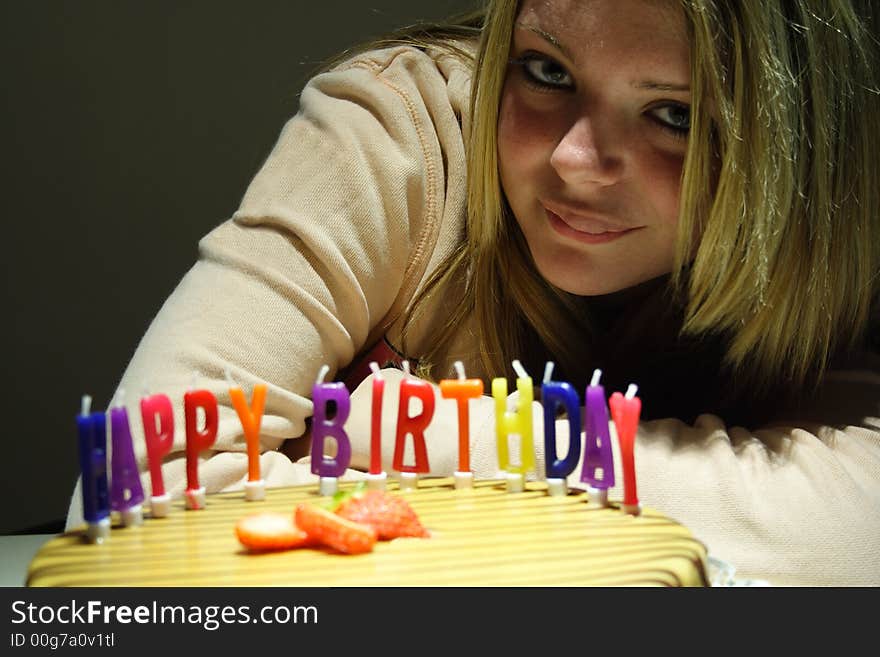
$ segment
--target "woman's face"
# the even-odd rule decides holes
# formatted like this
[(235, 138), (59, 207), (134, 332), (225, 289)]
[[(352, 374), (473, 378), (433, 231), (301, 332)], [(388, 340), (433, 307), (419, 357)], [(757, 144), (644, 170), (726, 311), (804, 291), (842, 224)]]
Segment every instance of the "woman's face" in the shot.
[(503, 189), (540, 272), (553, 285), (576, 295), (601, 295), (624, 289), (672, 271), (682, 167), (687, 144), (690, 100), (690, 61), (684, 17), (676, 3), (653, 0), (524, 0), (514, 28), (510, 65), (502, 95), (498, 128), (498, 151)]

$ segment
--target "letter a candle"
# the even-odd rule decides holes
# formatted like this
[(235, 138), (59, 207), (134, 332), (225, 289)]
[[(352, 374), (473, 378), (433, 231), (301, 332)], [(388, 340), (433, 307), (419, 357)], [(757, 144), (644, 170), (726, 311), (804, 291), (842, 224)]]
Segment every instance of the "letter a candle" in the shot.
[[(349, 438), (343, 427), (350, 413), (350, 394), (344, 383), (338, 382), (324, 383), (324, 379), (329, 370), (329, 366), (323, 365), (320, 370), (313, 389), (313, 399), (314, 411), (312, 427), (311, 472), (319, 476), (319, 491), (321, 495), (334, 495), (338, 488), (338, 477), (342, 476), (351, 459), (351, 446)], [(336, 441), (336, 457), (325, 456), (325, 442), (328, 435)], [(336, 410), (332, 417), (328, 417), (328, 412), (331, 402), (335, 403)]]
[[(581, 431), (580, 408), (577, 392), (569, 383), (551, 381), (554, 363), (547, 362), (542, 388), (542, 401), (544, 417), (545, 463), (548, 493), (554, 496), (561, 496), (567, 493), (566, 477), (576, 468), (580, 455)], [(564, 459), (557, 458), (556, 434), (556, 411), (561, 406), (566, 409), (569, 426), (569, 442), (567, 454)]]
[(610, 409), (616, 428), (621, 455), (621, 461), (623, 472), (623, 510), (633, 515), (637, 515), (641, 512), (637, 494), (636, 479), (634, 463), (634, 446), (641, 408), (641, 400), (636, 396), (637, 386), (631, 383), (625, 396), (618, 392), (612, 394), (609, 401)]
[(111, 508), (119, 513), (124, 526), (140, 525), (143, 521), (142, 506), (144, 496), (134, 451), (127, 411), (123, 403), (124, 393), (121, 388), (117, 394), (117, 403), (110, 409), (112, 454), (111, 459)]
[[(418, 473), (426, 473), (430, 471), (424, 434), (433, 416), (435, 405), (434, 390), (428, 382), (411, 376), (408, 361), (402, 361), (405, 377), (400, 384), (398, 415), (393, 463), (393, 468), (400, 473), (400, 489), (405, 490), (417, 488)], [(414, 449), (414, 465), (404, 465), (406, 435), (412, 436)], [(415, 397), (421, 401), (422, 407), (420, 414), (409, 416), (410, 400)]]
[(441, 380), (439, 384), (442, 397), (455, 400), (457, 406), (459, 439), (458, 448), (458, 470), (454, 473), (455, 489), (472, 488), (473, 474), (470, 469), (469, 453), (470, 449), (469, 422), (469, 412), (468, 403), (470, 399), (477, 398), (483, 394), (483, 382), (479, 379), (467, 379), (462, 361), (455, 361), (454, 366), (458, 376), (457, 380)]
[[(492, 395), (495, 401), (497, 448), (499, 469), (506, 472), (508, 492), (522, 492), (524, 484), (524, 477), (527, 472), (534, 469), (534, 456), (532, 418), (533, 387), (532, 380), (519, 361), (515, 360), (512, 365), (517, 375), (517, 389), (519, 396), (516, 410), (512, 412), (507, 410), (507, 378), (495, 378), (492, 382)], [(512, 433), (520, 437), (520, 462), (518, 466), (511, 465), (509, 451), (509, 437)]]
[[(614, 484), (614, 469), (612, 447), (610, 437), (609, 421), (604, 389), (599, 383), (602, 371), (597, 369), (594, 373), (590, 384), (586, 390), (586, 423), (584, 435), (584, 455), (581, 482), (588, 484), (588, 492), (591, 500), (603, 506), (607, 506), (607, 492)], [(601, 470), (601, 476), (597, 473)]]

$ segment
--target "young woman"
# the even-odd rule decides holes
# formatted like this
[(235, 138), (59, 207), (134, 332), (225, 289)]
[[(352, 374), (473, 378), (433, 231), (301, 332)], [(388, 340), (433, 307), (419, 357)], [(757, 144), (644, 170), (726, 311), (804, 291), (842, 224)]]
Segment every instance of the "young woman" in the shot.
[[(313, 80), (234, 216), (201, 240), (199, 260), (163, 307), (137, 349), (119, 387), (165, 393), (178, 403), (176, 425), (183, 427), (182, 398), (194, 375), (221, 402), (220, 431), (199, 472), (209, 492), (242, 487), (247, 468), (241, 424), (229, 402), (226, 370), (243, 387), (265, 382), (269, 388), (261, 434), (263, 476), (270, 485), (314, 482), (306, 460), (311, 387), (322, 364), (353, 390), (350, 422), (354, 469), (367, 467), (371, 386), (362, 384), (366, 363), (407, 360), (432, 382), (449, 376), (457, 359), (472, 377), (512, 376), (510, 362), (518, 358), (537, 381), (547, 360), (556, 362), (556, 377), (582, 389), (599, 367), (608, 393), (636, 382), (644, 404), (636, 457), (641, 501), (674, 516), (743, 575), (781, 584), (880, 584), (880, 367), (876, 341), (880, 236), (877, 11), (860, 1), (644, 0), (500, 0), (458, 24), (413, 30), (349, 54)], [(449, 474), (456, 468), (456, 407), (440, 399), (427, 437), (432, 473)], [(477, 477), (496, 473), (493, 400), (484, 397), (471, 405), (472, 461)], [(184, 489), (184, 431), (178, 430), (164, 476), (173, 493)], [(384, 414), (385, 436), (393, 435), (399, 371), (388, 369)], [(68, 523), (79, 519), (77, 492)], [(145, 450), (138, 436), (137, 455), (145, 469)], [(545, 471), (539, 440), (537, 476)], [(385, 441), (386, 470), (394, 446)]]

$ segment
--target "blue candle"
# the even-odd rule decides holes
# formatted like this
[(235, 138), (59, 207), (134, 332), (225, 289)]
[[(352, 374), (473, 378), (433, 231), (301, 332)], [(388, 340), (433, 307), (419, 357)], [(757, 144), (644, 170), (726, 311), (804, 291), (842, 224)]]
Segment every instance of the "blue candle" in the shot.
[(108, 495), (106, 449), (106, 415), (100, 412), (90, 413), (91, 397), (83, 396), (81, 413), (77, 418), (83, 509), (84, 517), (88, 525), (87, 536), (91, 541), (100, 543), (109, 533), (110, 525)]
[(140, 524), (142, 520), (142, 504), (144, 496), (136, 461), (126, 408), (121, 403), (110, 410), (112, 451), (111, 464), (111, 508), (121, 514), (123, 522), (126, 526)]
[[(603, 504), (607, 502), (607, 490), (614, 486), (614, 469), (612, 448), (610, 436), (608, 410), (603, 386), (599, 384), (601, 370), (595, 370), (591, 384), (586, 388), (586, 416), (584, 446), (584, 457), (581, 481), (589, 486), (599, 502)], [(601, 476), (597, 473), (601, 470)]]
[[(544, 414), (544, 435), (546, 474), (547, 479), (564, 479), (576, 468), (580, 455), (581, 430), (580, 409), (578, 396), (575, 390), (569, 383), (551, 381), (546, 376), (542, 386), (542, 399)], [(565, 408), (568, 417), (569, 429), (569, 444), (566, 456), (562, 459), (557, 458), (556, 435), (556, 412), (559, 407)]]

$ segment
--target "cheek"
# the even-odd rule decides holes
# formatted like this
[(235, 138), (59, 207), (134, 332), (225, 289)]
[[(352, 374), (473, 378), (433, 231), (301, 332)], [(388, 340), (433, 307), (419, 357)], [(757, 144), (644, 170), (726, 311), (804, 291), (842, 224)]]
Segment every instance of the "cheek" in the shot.
[(644, 174), (641, 178), (644, 182), (642, 193), (644, 198), (649, 199), (654, 208), (656, 216), (665, 224), (672, 226), (677, 225), (680, 202), (681, 180), (684, 159), (683, 155), (668, 154), (658, 154), (646, 160)]
[(524, 103), (508, 85), (504, 89), (499, 109), (498, 132), (498, 152), (501, 169), (523, 171), (545, 160), (549, 163), (549, 157), (552, 152), (554, 141), (554, 131), (545, 112), (538, 111)]

